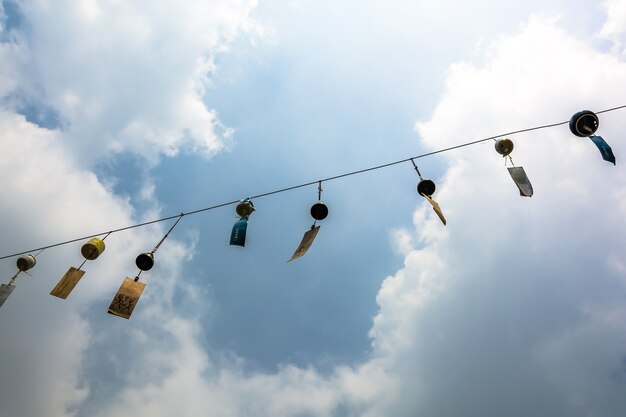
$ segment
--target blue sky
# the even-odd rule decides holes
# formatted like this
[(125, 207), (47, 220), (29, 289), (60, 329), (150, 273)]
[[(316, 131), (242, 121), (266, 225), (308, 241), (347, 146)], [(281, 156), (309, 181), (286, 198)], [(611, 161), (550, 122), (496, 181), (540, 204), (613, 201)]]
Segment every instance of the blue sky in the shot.
[[(619, 111), (601, 115), (600, 133), (614, 149), (618, 166), (605, 163), (588, 140), (574, 138), (565, 127), (513, 136), (515, 163), (525, 168), (535, 188), (535, 197), (520, 198), (491, 142), (417, 161), (423, 176), (433, 178), (448, 224), (445, 228), (415, 191), (418, 178), (410, 163), (325, 183), (322, 198), (331, 209), (311, 250), (301, 259), (286, 263), (311, 223), (309, 208), (317, 199), (316, 185), (256, 200), (245, 249), (227, 245), (235, 207), (227, 207), (184, 218), (156, 255), (156, 268), (142, 275), (148, 287), (129, 321), (106, 315), (106, 309), (123, 278), (135, 274), (134, 257), (153, 248), (170, 225), (166, 223), (111, 235), (102, 259), (86, 264), (86, 275), (66, 302), (47, 295), (69, 266), (80, 264), (80, 243), (44, 251), (32, 276), (19, 279), (15, 291), (1, 310), (0, 414), (15, 416), (85, 416), (150, 415), (278, 416), (619, 415), (625, 410), (626, 311), (624, 304), (625, 173), (620, 164), (624, 119)], [(471, 7), (461, 2), (339, 2), (327, 5), (306, 1), (93, 2), (3, 1), (0, 59), (1, 174), (7, 198), (2, 200), (3, 254), (241, 198), (411, 156), (514, 129), (565, 120), (582, 108), (598, 110), (623, 104), (625, 2), (474, 2)], [(14, 258), (0, 264), (6, 280), (14, 273)]]

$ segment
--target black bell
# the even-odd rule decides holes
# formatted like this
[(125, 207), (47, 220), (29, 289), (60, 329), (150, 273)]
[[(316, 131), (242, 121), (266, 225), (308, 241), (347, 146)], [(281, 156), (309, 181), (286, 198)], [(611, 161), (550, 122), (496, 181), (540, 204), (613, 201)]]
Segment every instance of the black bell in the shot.
[(428, 179), (424, 179), (419, 182), (417, 186), (417, 190), (420, 195), (424, 195), (431, 196), (433, 195), (436, 189), (434, 182)]
[(152, 253), (141, 253), (136, 259), (136, 265), (139, 269), (143, 271), (147, 271), (151, 269), (154, 265), (154, 257)]
[(596, 114), (588, 110), (584, 110), (574, 114), (570, 120), (569, 126), (572, 133), (579, 137), (587, 137), (593, 135), (597, 130), (599, 126), (599, 120)]
[(311, 208), (310, 212), (312, 217), (316, 220), (322, 220), (326, 218), (328, 214), (328, 209), (327, 207), (324, 203), (320, 202), (316, 202)]
[(509, 139), (505, 138), (506, 139), (497, 140), (495, 146), (496, 151), (500, 154), (504, 156), (508, 156), (513, 150), (514, 146), (513, 142)]

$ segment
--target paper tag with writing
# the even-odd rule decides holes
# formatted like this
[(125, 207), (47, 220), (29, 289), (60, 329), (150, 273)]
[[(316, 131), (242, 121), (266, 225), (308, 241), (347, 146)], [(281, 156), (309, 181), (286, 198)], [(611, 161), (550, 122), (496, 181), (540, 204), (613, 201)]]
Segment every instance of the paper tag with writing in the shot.
[(129, 319), (147, 283), (140, 282), (130, 278), (126, 277), (120, 287), (109, 307), (108, 313), (124, 318)]
[(248, 216), (243, 216), (234, 224), (231, 232), (230, 245), (242, 246), (243, 248), (245, 245), (246, 235), (248, 220)]

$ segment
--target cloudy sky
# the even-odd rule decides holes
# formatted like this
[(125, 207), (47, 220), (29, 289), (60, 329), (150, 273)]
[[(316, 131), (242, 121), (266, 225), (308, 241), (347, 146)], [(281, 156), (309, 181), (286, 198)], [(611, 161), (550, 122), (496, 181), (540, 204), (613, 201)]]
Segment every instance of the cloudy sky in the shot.
[[(166, 222), (110, 235), (103, 256), (85, 265), (86, 274), (66, 301), (48, 295), (68, 267), (81, 264), (80, 241), (42, 252), (31, 274), (18, 277), (15, 290), (0, 310), (0, 415), (13, 417), (238, 416), (286, 417), (613, 416), (626, 414), (626, 171), (621, 163), (626, 147), (626, 109), (600, 114), (599, 132), (614, 149), (618, 165), (606, 163), (589, 139), (573, 137), (566, 125), (512, 136), (514, 163), (525, 168), (536, 193), (531, 199), (521, 197), (491, 141), (417, 160), (421, 174), (437, 182), (436, 198), (449, 221), (445, 228), (415, 188), (419, 179), (410, 163), (323, 183), (322, 198), (331, 210), (308, 254), (286, 263), (311, 223), (309, 208), (318, 198), (315, 185), (255, 200), (245, 249), (227, 245), (236, 216), (233, 205), (184, 218), (156, 254), (156, 267), (140, 276), (147, 285), (130, 321), (105, 313), (123, 278), (136, 275), (135, 256), (152, 249), (172, 223)], [(513, 130), (564, 121), (581, 109), (601, 110), (626, 105), (626, 0), (477, 1), (340, 1), (323, 4), (308, 0), (121, 1), (5, 0), (0, 3), (0, 222), (0, 256), (222, 203), (413, 156)], [(15, 273), (15, 256), (0, 261), (3, 284)]]

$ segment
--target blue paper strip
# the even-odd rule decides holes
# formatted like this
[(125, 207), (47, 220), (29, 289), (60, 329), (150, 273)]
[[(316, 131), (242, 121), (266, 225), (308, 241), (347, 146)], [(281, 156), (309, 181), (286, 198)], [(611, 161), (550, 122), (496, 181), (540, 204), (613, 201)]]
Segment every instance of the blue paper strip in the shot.
[(235, 245), (245, 247), (245, 242), (248, 220), (248, 216), (244, 216), (237, 221), (233, 226), (230, 239), (230, 245)]
[(602, 154), (602, 158), (606, 161), (611, 162), (615, 165), (616, 164), (616, 160), (611, 148), (603, 138), (599, 136), (592, 135), (588, 137), (598, 148), (601, 154)]

